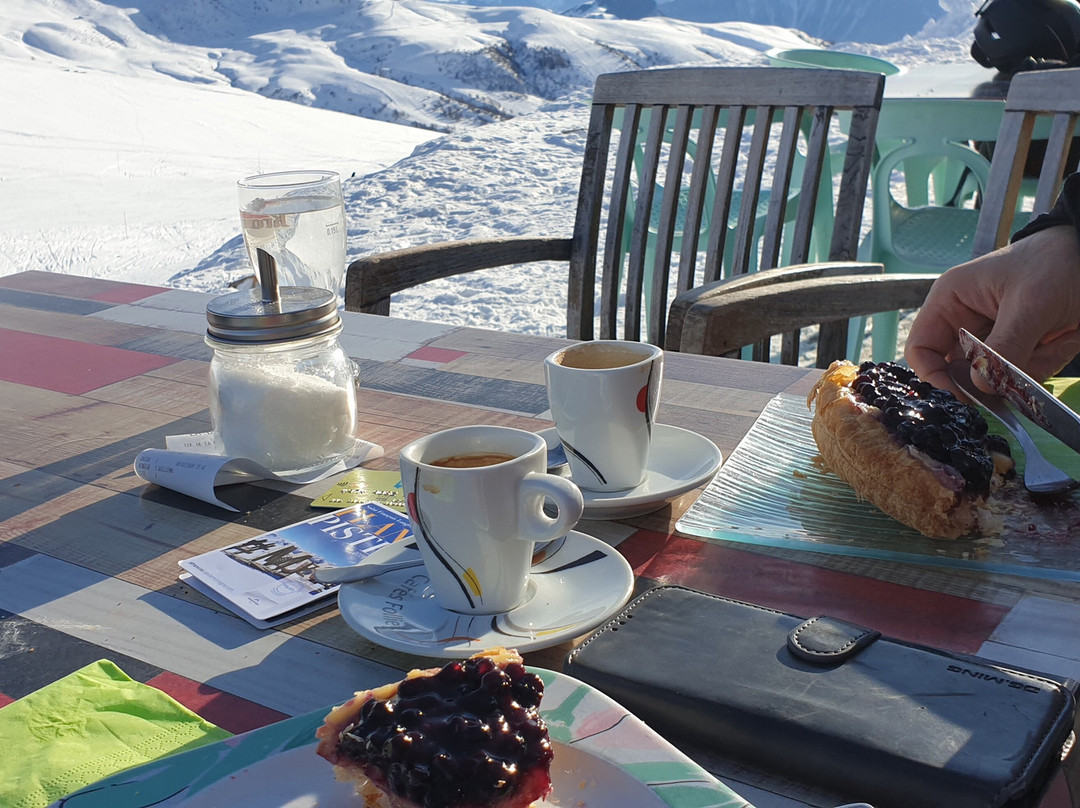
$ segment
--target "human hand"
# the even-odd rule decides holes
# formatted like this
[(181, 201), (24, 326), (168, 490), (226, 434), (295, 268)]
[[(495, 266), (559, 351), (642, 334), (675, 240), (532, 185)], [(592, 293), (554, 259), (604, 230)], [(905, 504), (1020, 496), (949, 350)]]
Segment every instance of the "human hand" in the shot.
[[(961, 326), (985, 341), (990, 347), (1040, 381), (1054, 374), (1080, 352), (1080, 242), (1073, 227), (1059, 226), (1039, 231), (1015, 243), (948, 270), (933, 285), (912, 326), (905, 347), (905, 358), (914, 372), (929, 383), (957, 392), (947, 373), (948, 361), (965, 356), (957, 338)], [(975, 373), (972, 380), (983, 390), (987, 382)]]

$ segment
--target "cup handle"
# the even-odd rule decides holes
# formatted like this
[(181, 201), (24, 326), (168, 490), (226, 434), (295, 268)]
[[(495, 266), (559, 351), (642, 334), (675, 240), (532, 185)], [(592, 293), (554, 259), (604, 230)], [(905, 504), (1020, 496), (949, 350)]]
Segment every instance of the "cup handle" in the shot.
[[(530, 472), (522, 478), (520, 491), (524, 508), (520, 508), (519, 535), (522, 540), (545, 541), (566, 535), (578, 522), (583, 514), (584, 504), (581, 492), (577, 485), (567, 478), (541, 472)], [(549, 498), (555, 503), (558, 513), (553, 519), (544, 512), (544, 498)]]

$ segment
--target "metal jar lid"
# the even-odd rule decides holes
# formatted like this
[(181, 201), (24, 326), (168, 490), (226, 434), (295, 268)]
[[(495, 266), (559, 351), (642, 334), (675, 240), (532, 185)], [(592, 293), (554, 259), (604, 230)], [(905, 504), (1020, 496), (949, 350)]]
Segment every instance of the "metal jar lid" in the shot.
[(212, 299), (207, 305), (208, 337), (224, 343), (261, 343), (280, 342), (330, 333), (340, 328), (341, 322), (338, 312), (336, 295), (328, 290), (311, 287), (278, 287), (274, 259), (260, 248), (259, 253), (260, 290), (235, 292)]

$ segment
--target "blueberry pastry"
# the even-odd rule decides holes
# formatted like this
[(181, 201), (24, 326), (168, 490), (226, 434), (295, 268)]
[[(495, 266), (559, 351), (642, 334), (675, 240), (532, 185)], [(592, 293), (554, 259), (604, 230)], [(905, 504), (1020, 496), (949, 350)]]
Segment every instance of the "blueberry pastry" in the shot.
[(538, 711), (544, 684), (535, 674), (527, 672), (517, 652), (500, 648), (434, 669), (410, 671), (402, 681), (358, 693), (346, 703), (330, 711), (318, 731), (317, 753), (334, 765), (338, 780), (353, 781), (366, 806), (388, 806), (397, 808), (525, 808), (551, 792), (550, 766), (553, 754), (547, 728)]
[(1014, 467), (1006, 440), (987, 433), (987, 423), (976, 409), (959, 401), (950, 393), (920, 380), (913, 372), (898, 364), (865, 362), (858, 367), (847, 361), (834, 362), (809, 394), (807, 402), (814, 410), (812, 433), (827, 467), (851, 485), (860, 498), (868, 500), (897, 520), (932, 538), (953, 539), (966, 535), (992, 532), (997, 521), (985, 507), (989, 494)]

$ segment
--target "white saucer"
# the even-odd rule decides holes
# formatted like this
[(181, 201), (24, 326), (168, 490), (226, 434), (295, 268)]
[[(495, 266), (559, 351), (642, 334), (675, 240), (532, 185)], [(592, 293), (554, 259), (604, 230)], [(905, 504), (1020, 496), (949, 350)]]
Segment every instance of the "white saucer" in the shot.
[(523, 652), (551, 646), (585, 633), (614, 615), (630, 599), (635, 579), (628, 562), (616, 549), (593, 537), (572, 530), (563, 542), (551, 543), (541, 560), (534, 561), (526, 603), (509, 612), (495, 615), (466, 615), (444, 609), (436, 600), (423, 566), (398, 570), (355, 583), (342, 585), (338, 593), (338, 604), (345, 622), (364, 638), (391, 649), (424, 656), (458, 658), (501, 644)]
[[(716, 445), (705, 437), (686, 429), (664, 424), (655, 424), (646, 477), (640, 485), (627, 491), (609, 492), (582, 491), (585, 504), (584, 519), (616, 519), (642, 515), (659, 509), (676, 497), (709, 481), (719, 468), (723, 456)], [(551, 448), (560, 441), (555, 427), (539, 432)], [(569, 476), (568, 467), (564, 467), (564, 474)]]

